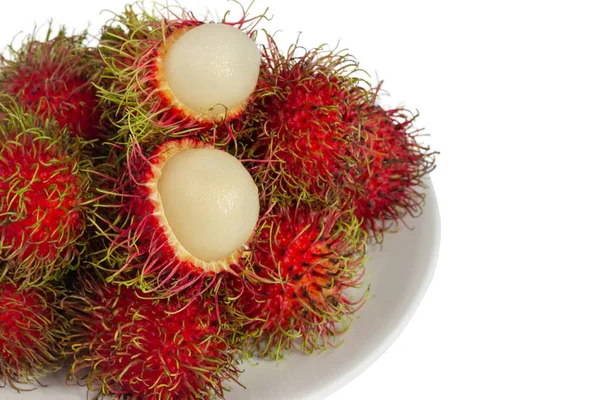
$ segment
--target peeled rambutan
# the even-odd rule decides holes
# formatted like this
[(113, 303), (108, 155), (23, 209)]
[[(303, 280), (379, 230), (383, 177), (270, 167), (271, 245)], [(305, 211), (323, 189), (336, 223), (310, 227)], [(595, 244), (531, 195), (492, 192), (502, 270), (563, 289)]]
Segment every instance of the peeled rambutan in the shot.
[(105, 247), (92, 257), (99, 261), (95, 265), (109, 274), (108, 281), (137, 285), (146, 293), (154, 292), (157, 297), (170, 296), (190, 286), (214, 282), (221, 272), (242, 273), (247, 269), (251, 258), (249, 248), (259, 216), (259, 195), (257, 187), (249, 173), (235, 157), (198, 139), (171, 139), (145, 150), (138, 144), (131, 147), (120, 176), (116, 181), (107, 209), (112, 212), (104, 223), (105, 229), (99, 229), (97, 234), (104, 239)]
[(26, 111), (38, 114), (41, 118), (54, 118), (62, 128), (68, 128), (71, 134), (92, 140), (103, 135), (100, 119), (101, 113), (94, 85), (102, 69), (102, 64), (96, 49), (86, 46), (87, 34), (68, 35), (64, 27), (59, 29), (59, 33), (51, 39), (52, 33), (49, 28), (45, 41), (36, 40), (35, 34), (28, 36), (20, 48), (8, 47), (8, 57), (0, 57), (0, 93), (8, 94), (24, 105)]
[(46, 285), (42, 287), (29, 287), (17, 284), (5, 277), (0, 284), (0, 381), (3, 385), (7, 383), (16, 390), (31, 390), (19, 386), (37, 383), (37, 378), (60, 369), (65, 359), (62, 342), (69, 333), (70, 326), (67, 319), (62, 315), (63, 307), (61, 303), (65, 295), (64, 290), (58, 286)]
[(344, 187), (359, 187), (354, 180), (353, 171), (368, 162), (364, 153), (364, 143), (360, 115), (362, 105), (374, 95), (371, 91), (362, 88), (361, 82), (356, 73), (357, 65), (353, 58), (345, 52), (335, 52), (320, 48), (304, 50), (295, 45), (285, 54), (278, 49), (272, 37), (263, 55), (264, 62), (254, 100), (255, 110), (262, 122), (255, 135), (255, 142), (249, 156), (261, 159), (252, 170), (269, 198), (277, 204), (288, 205), (299, 201), (309, 203), (317, 207), (338, 205), (344, 196)]
[(9, 98), (3, 97), (0, 101), (0, 208), (0, 256), (6, 273), (10, 272), (15, 280), (22, 280), (32, 284), (40, 284), (48, 280), (60, 278), (66, 271), (77, 267), (86, 243), (85, 232), (87, 215), (92, 212), (93, 195), (90, 189), (90, 178), (91, 162), (81, 155), (85, 143), (69, 135), (53, 120), (26, 113)]
[(418, 142), (419, 130), (413, 126), (416, 116), (406, 109), (396, 109), (386, 110), (379, 106), (371, 106), (366, 113), (364, 129), (368, 135), (367, 150), (369, 161), (361, 170), (356, 179), (364, 184), (365, 190), (356, 196), (355, 214), (363, 222), (363, 226), (372, 233), (376, 241), (381, 242), (384, 231), (391, 229), (407, 215), (417, 218), (421, 213), (425, 198), (425, 175), (432, 171), (435, 165), (434, 152)]
[(67, 340), (73, 360), (69, 375), (72, 380), (85, 383), (91, 390), (120, 399), (179, 399), (183, 400), (223, 398), (225, 380), (235, 380), (238, 375), (235, 328), (225, 312), (212, 297), (196, 297), (182, 293), (169, 299), (155, 300), (145, 299), (140, 291), (120, 285), (113, 285), (84, 278), (78, 282), (79, 288), (73, 298), (73, 311), (70, 316), (74, 334)]
[(125, 144), (131, 134), (138, 142), (145, 143), (158, 137), (162, 139), (169, 136), (186, 137), (197, 135), (212, 143), (229, 141), (234, 134), (229, 129), (216, 129), (220, 122), (236, 118), (245, 108), (256, 85), (260, 64), (260, 53), (254, 41), (254, 24), (257, 19), (248, 18), (245, 13), (242, 19), (236, 22), (208, 23), (197, 20), (191, 12), (166, 7), (162, 10), (157, 7), (151, 12), (128, 5), (124, 13), (117, 15), (105, 25), (99, 49), (106, 64), (100, 95), (108, 107), (107, 118), (120, 129), (113, 139)]
[(336, 345), (335, 335), (347, 329), (354, 313), (364, 301), (365, 296), (352, 300), (347, 289), (361, 287), (364, 271), (365, 233), (351, 213), (334, 210), (314, 212), (305, 207), (294, 208), (278, 208), (269, 213), (261, 225), (253, 244), (254, 258), (254, 271), (259, 278), (255, 285), (232, 278), (226, 283), (240, 292), (233, 306), (246, 321), (243, 331), (248, 340), (249, 350), (257, 355), (279, 359), (292, 348), (308, 353)]

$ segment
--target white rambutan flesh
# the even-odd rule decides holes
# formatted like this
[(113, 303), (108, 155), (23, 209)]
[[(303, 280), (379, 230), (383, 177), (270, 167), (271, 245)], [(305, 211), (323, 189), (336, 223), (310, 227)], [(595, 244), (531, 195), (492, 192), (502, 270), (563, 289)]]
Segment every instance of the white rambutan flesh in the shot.
[(164, 212), (165, 223), (174, 237), (171, 241), (180, 244), (179, 253), (208, 264), (226, 259), (237, 252), (246, 245), (252, 236), (258, 219), (259, 211), (258, 189), (249, 173), (238, 159), (224, 151), (213, 148), (194, 148), (192, 149), (180, 149), (169, 157), (161, 170), (157, 185), (160, 202)]
[(235, 27), (225, 24), (211, 23), (198, 26), (174, 35), (167, 47), (163, 62), (162, 71), (166, 92), (171, 94), (173, 102), (177, 103), (181, 108), (194, 115), (199, 119), (218, 120), (224, 119), (228, 115), (236, 115), (244, 109), (250, 96), (256, 87), (259, 72), (261, 56), (256, 44), (246, 33)]

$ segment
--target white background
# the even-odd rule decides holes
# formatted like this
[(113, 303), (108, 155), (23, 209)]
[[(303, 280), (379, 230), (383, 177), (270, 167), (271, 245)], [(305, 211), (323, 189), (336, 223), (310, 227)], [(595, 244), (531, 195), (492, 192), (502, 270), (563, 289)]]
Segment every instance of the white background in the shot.
[[(391, 106), (402, 103), (421, 112), (419, 124), (431, 135), (427, 141), (441, 152), (433, 179), (440, 203), (442, 219), (442, 245), (437, 273), (429, 291), (411, 323), (391, 349), (366, 372), (328, 400), (389, 399), (600, 399), (600, 259), (596, 246), (600, 240), (598, 156), (600, 128), (600, 14), (594, 1), (391, 1), (273, 0), (255, 2), (254, 11), (262, 11), (268, 4), (275, 19), (266, 27), (283, 29), (281, 41), (294, 39), (298, 31), (303, 31), (301, 43), (308, 46), (339, 41), (357, 57), (364, 69), (384, 80)], [(34, 22), (42, 23), (50, 18), (77, 28), (100, 26), (99, 11), (107, 7), (119, 12), (125, 1), (40, 1), (3, 1), (0, 17), (0, 43), (7, 44), (18, 31), (30, 32)], [(180, 2), (201, 14), (205, 8), (222, 10), (236, 5), (223, 1), (188, 1)]]

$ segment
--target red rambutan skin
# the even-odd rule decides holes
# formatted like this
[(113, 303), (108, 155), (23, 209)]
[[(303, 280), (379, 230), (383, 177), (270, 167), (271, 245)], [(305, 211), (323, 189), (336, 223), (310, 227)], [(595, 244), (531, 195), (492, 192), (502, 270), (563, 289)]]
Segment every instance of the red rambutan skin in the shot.
[(85, 381), (90, 389), (121, 399), (206, 399), (223, 398), (223, 380), (235, 380), (239, 373), (235, 360), (236, 347), (232, 341), (233, 335), (224, 316), (213, 299), (179, 295), (167, 300), (156, 300), (144, 299), (142, 293), (131, 288), (86, 280), (80, 282), (82, 289), (74, 297), (76, 308), (72, 320), (74, 335), (68, 339), (74, 360), (70, 372), (71, 377), (79, 381)]
[(381, 242), (383, 232), (391, 228), (408, 215), (416, 217), (421, 214), (425, 199), (425, 189), (424, 176), (434, 169), (434, 153), (429, 148), (418, 143), (417, 138), (419, 131), (412, 126), (417, 116), (404, 109), (396, 109), (386, 110), (379, 106), (372, 106), (366, 113), (364, 130), (368, 133), (367, 148), (369, 162), (356, 179), (364, 183), (365, 191), (355, 196), (355, 215), (363, 221), (363, 226), (374, 234), (376, 240)]
[(54, 118), (63, 128), (67, 127), (72, 134), (88, 139), (93, 139), (103, 135), (100, 123), (101, 112), (94, 83), (100, 70), (100, 60), (95, 51), (84, 46), (85, 35), (67, 36), (65, 30), (61, 29), (56, 37), (44, 42), (35, 40), (30, 36), (19, 50), (11, 48), (9, 58), (1, 58), (0, 91), (19, 100), (29, 112), (34, 112), (45, 118)]
[(360, 117), (361, 107), (371, 94), (359, 86), (360, 80), (352, 76), (356, 69), (355, 63), (347, 54), (326, 52), (322, 47), (303, 52), (294, 46), (286, 55), (280, 52), (273, 40), (269, 37), (269, 43), (264, 52), (264, 60), (255, 96), (255, 112), (261, 115), (262, 124), (257, 132), (251, 157), (269, 161), (259, 161), (253, 169), (260, 182), (264, 182), (264, 189), (276, 203), (286, 205), (299, 201), (330, 206), (342, 200), (344, 187), (356, 186), (351, 171), (366, 163)]
[(85, 230), (85, 204), (89, 199), (88, 191), (89, 182), (84, 170), (88, 164), (79, 158), (80, 145), (77, 140), (65, 135), (54, 121), (40, 119), (15, 109), (7, 110), (7, 115), (0, 120), (0, 138), (4, 144), (0, 149), (0, 255), (16, 279), (24, 280), (33, 284), (60, 277), (68, 268), (76, 268), (83, 244), (81, 238)]
[[(173, 41), (188, 30), (206, 23), (198, 20), (193, 14), (182, 9), (179, 15), (172, 9), (159, 10), (157, 15), (144, 10), (135, 10), (133, 6), (128, 6), (124, 13), (115, 17), (104, 29), (100, 50), (106, 66), (100, 94), (108, 109), (105, 117), (120, 129), (113, 139), (126, 144), (131, 133), (141, 143), (163, 140), (167, 137), (198, 137), (209, 143), (216, 145), (224, 145), (234, 140), (241, 129), (237, 127), (229, 127), (229, 122), (237, 119), (244, 112), (244, 107), (227, 115), (224, 121), (216, 121), (192, 115), (173, 100), (171, 93), (166, 93), (163, 89), (162, 63), (167, 50)], [(245, 11), (240, 21), (232, 22), (222, 22), (246, 31), (251, 38), (255, 33), (254, 28), (262, 16), (250, 18)]]
[[(71, 173), (73, 165), (52, 165), (65, 156), (57, 145), (53, 148), (45, 148), (35, 141), (36, 138), (24, 136), (17, 143), (9, 142), (4, 145), (0, 162), (0, 177), (11, 177), (18, 170), (21, 189), (19, 195), (22, 199), (22, 217), (2, 228), (3, 244), (19, 250), (19, 258), (23, 260), (33, 256), (50, 262), (59, 256), (59, 252), (73, 241), (73, 236), (78, 237), (84, 225), (82, 212), (76, 209), (81, 200), (78, 192), (81, 178)], [(0, 184), (0, 193), (6, 195), (14, 191), (15, 179), (1, 179)], [(17, 198), (11, 201), (2, 201), (0, 211), (4, 215), (10, 215), (17, 206)], [(72, 234), (62, 231), (63, 226), (71, 227)], [(12, 159), (6, 158), (9, 153)]]
[[(252, 347), (261, 355), (279, 359), (287, 351), (293, 348), (309, 353), (335, 344), (334, 336), (342, 330), (338, 324), (348, 325), (351, 316), (360, 306), (365, 298), (352, 302), (345, 292), (349, 288), (360, 287), (364, 271), (364, 233), (352, 215), (338, 211), (311, 212), (307, 207), (294, 209), (288, 208), (273, 210), (258, 231), (253, 248), (254, 254), (255, 272), (262, 282), (245, 288), (234, 305), (248, 320), (244, 330)], [(228, 283), (241, 289), (238, 281), (233, 280)]]
[(46, 373), (58, 370), (61, 366), (63, 359), (61, 341), (65, 337), (68, 324), (66, 319), (60, 315), (59, 311), (61, 298), (58, 293), (49, 286), (42, 288), (18, 286), (10, 280), (4, 279), (0, 286), (0, 382), (7, 383), (16, 390), (20, 390), (19, 386), (34, 383), (36, 378)]

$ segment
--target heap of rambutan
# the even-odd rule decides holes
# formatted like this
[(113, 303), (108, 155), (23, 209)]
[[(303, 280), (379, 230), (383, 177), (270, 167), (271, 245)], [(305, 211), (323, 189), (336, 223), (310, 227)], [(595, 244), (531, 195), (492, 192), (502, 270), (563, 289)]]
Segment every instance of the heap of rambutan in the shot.
[(100, 45), (100, 51), (106, 65), (101, 86), (100, 95), (106, 107), (105, 117), (118, 129), (112, 140), (126, 144), (131, 137), (141, 144), (171, 137), (184, 137), (197, 136), (214, 144), (228, 143), (237, 135), (229, 125), (220, 126), (220, 122), (233, 120), (242, 113), (249, 102), (259, 74), (260, 54), (254, 40), (255, 35), (254, 26), (259, 18), (249, 18), (245, 13), (241, 20), (235, 22), (205, 23), (186, 10), (156, 6), (149, 11), (139, 4), (129, 6), (105, 25)]
[(160, 300), (145, 299), (139, 290), (100, 282), (88, 276), (80, 279), (72, 300), (74, 304), (70, 316), (73, 327), (72, 334), (67, 341), (73, 360), (69, 375), (72, 380), (85, 383), (91, 390), (120, 399), (222, 399), (225, 391), (224, 381), (235, 380), (239, 373), (236, 358), (236, 323), (211, 295), (200, 298), (184, 293)]
[[(68, 36), (64, 28), (40, 42), (32, 35), (0, 61), (0, 378), (13, 386), (30, 383), (42, 372), (57, 370), (66, 353), (73, 358), (68, 378), (100, 393), (122, 399), (222, 399), (226, 381), (238, 379), (238, 356), (243, 353), (280, 360), (291, 351), (310, 353), (336, 346), (366, 299), (365, 254), (369, 238), (381, 242), (384, 233), (422, 211), (426, 175), (434, 169), (434, 152), (418, 142), (420, 130), (414, 126), (415, 116), (403, 108), (387, 110), (378, 104), (380, 88), (363, 80), (357, 62), (348, 52), (324, 47), (305, 49), (296, 43), (283, 53), (268, 33), (261, 53), (257, 44), (257, 24), (264, 16), (250, 18), (245, 10), (239, 21), (204, 22), (185, 9), (155, 6), (150, 12), (137, 2), (103, 26), (97, 50), (89, 46), (87, 34)], [(82, 264), (87, 268), (72, 274), (73, 291), (67, 298), (60, 279)], [(58, 315), (62, 306), (69, 318)]]
[[(351, 303), (345, 289), (361, 285), (366, 228), (378, 239), (389, 225), (375, 223), (381, 220), (397, 222), (408, 213), (416, 215), (423, 175), (432, 169), (431, 155), (418, 146), (409, 121), (402, 125), (400, 113), (387, 112), (375, 105), (379, 91), (360, 79), (356, 61), (346, 52), (329, 51), (322, 48), (303, 50), (296, 44), (284, 55), (269, 35), (255, 92), (250, 84), (238, 106), (228, 106), (225, 114), (211, 113), (215, 109), (199, 106), (191, 113), (189, 103), (182, 102), (188, 94), (176, 93), (168, 81), (169, 55), (178, 58), (177, 46), (205, 40), (200, 30), (207, 25), (185, 11), (172, 20), (129, 9), (114, 18), (104, 30), (101, 48), (107, 67), (101, 93), (113, 123), (121, 130), (112, 138), (123, 146), (122, 170), (112, 191), (115, 213), (105, 221), (108, 228), (99, 232), (107, 244), (97, 255), (95, 265), (109, 274), (109, 281), (139, 287), (144, 293), (166, 298), (193, 287), (202, 292), (223, 277), (242, 293), (235, 306), (246, 321), (245, 333), (260, 354), (278, 357), (294, 346), (307, 352), (324, 348), (361, 302)], [(175, 216), (164, 207), (170, 198), (189, 198), (184, 192), (192, 185), (186, 179), (165, 186), (160, 183), (170, 155), (222, 145), (233, 139), (236, 155), (246, 163), (259, 190), (262, 208), (256, 237), (253, 223), (246, 223), (237, 245), (211, 259), (192, 253), (193, 241), (212, 233), (204, 227), (218, 225), (218, 219), (204, 226), (205, 213), (192, 218), (192, 209), (205, 207), (192, 201), (179, 209), (184, 211)], [(230, 127), (241, 114), (235, 111), (248, 105), (255, 123), (245, 126), (242, 147), (237, 147), (237, 137), (230, 135), (224, 142), (214, 136), (217, 123), (224, 120)], [(311, 240), (340, 246), (319, 260), (314, 260), (321, 251), (320, 244), (310, 247)], [(176, 63), (191, 88), (194, 80), (182, 65), (181, 58)], [(211, 104), (219, 104), (211, 87), (205, 90)], [(227, 222), (224, 229), (237, 234), (238, 228)], [(199, 69), (198, 82), (205, 78), (206, 70)], [(280, 265), (287, 265), (290, 271), (280, 272)], [(201, 58), (210, 61), (211, 54), (204, 53)], [(220, 272), (234, 272), (233, 277)], [(301, 283), (293, 280), (303, 275)]]
[(0, 207), (0, 256), (3, 267), (0, 271), (0, 278), (9, 272), (15, 280), (33, 284), (41, 284), (46, 281), (60, 278), (67, 270), (76, 268), (86, 246), (85, 230), (87, 214), (92, 212), (93, 195), (90, 189), (89, 173), (93, 169), (90, 161), (81, 155), (86, 144), (63, 129), (53, 119), (27, 113), (12, 99), (5, 96), (0, 98)]
[(295, 208), (278, 208), (269, 213), (259, 228), (253, 244), (255, 271), (259, 278), (258, 283), (248, 286), (241, 285), (237, 279), (230, 279), (228, 283), (240, 291), (233, 306), (247, 319), (244, 329), (250, 351), (257, 355), (280, 359), (292, 348), (308, 353), (335, 345), (335, 336), (349, 327), (353, 315), (363, 302), (365, 297), (352, 298), (349, 289), (361, 287), (364, 270), (365, 235), (358, 222), (351, 212), (332, 210), (313, 212), (307, 206)]
[(36, 382), (38, 378), (48, 373), (58, 371), (62, 366), (65, 359), (62, 344), (66, 336), (70, 334), (70, 326), (67, 319), (63, 316), (64, 308), (63, 300), (65, 296), (64, 289), (59, 285), (46, 285), (42, 287), (27, 287), (6, 277), (0, 283), (0, 385), (7, 383), (16, 390), (25, 390), (26, 386)]
[(17, 48), (10, 46), (8, 50), (8, 57), (0, 57), (0, 92), (12, 96), (30, 113), (34, 113), (40, 118), (51, 118), (56, 120), (61, 128), (67, 128), (71, 134), (87, 139), (93, 139), (105, 135), (100, 123), (101, 113), (94, 83), (97, 81), (102, 70), (102, 65), (97, 49), (87, 46), (87, 33), (68, 35), (65, 28), (61, 27), (53, 38), (51, 28), (48, 29), (45, 41), (36, 40), (36, 33), (26, 37), (21, 47)]

